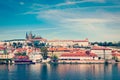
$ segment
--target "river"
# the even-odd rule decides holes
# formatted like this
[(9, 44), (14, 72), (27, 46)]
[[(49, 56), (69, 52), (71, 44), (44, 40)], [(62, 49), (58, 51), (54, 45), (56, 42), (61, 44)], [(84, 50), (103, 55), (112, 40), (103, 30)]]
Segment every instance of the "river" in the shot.
[(14, 64), (10, 65), (0, 65), (0, 80), (120, 80), (120, 64), (107, 64), (109, 65), (101, 64), (33, 64), (29, 65), (21, 64), (17, 65)]

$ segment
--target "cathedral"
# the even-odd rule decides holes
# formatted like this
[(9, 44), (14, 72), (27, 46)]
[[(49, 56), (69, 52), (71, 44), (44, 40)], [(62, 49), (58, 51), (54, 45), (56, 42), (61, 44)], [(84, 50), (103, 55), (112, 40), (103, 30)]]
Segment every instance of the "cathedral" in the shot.
[(28, 41), (32, 41), (30, 42), (37, 41), (45, 42), (48, 41), (40, 36), (36, 36), (35, 33), (33, 36), (32, 32), (27, 33), (26, 31), (26, 38), (25, 36), (27, 42)]

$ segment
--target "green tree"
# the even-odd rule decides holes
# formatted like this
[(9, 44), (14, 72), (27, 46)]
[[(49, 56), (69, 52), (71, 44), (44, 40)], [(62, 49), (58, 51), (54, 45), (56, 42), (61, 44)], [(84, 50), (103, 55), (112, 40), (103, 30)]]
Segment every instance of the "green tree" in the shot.
[(23, 54), (19, 52), (14, 54), (17, 56), (21, 56)]
[(42, 53), (43, 59), (47, 59), (48, 53), (47, 47), (42, 47), (40, 48)]
[(23, 51), (22, 56), (26, 56), (26, 52), (24, 52)]
[(113, 56), (112, 58), (113, 60), (118, 61), (118, 57), (117, 56)]
[(54, 54), (51, 58), (51, 59), (53, 62), (57, 62), (58, 61), (58, 57), (55, 55)]

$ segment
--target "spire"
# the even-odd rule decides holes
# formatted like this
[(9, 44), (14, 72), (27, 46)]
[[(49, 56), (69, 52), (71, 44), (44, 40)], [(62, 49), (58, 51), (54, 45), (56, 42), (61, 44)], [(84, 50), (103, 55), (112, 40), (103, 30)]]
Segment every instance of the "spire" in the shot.
[(29, 35), (29, 39), (32, 39), (33, 35), (32, 37), (32, 32), (30, 31)]
[(26, 39), (28, 39), (28, 35), (26, 31)]
[(32, 35), (32, 31), (30, 31), (29, 35)]

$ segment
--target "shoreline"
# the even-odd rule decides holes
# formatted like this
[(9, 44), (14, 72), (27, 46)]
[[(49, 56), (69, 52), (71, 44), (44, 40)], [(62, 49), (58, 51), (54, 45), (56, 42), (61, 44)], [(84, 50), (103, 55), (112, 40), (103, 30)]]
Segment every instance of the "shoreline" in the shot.
[[(104, 63), (106, 62), (102, 63), (98, 63), (88, 62), (84, 63), (76, 62), (42, 62), (40, 63), (36, 63), (32, 64), (32, 65), (36, 64), (119, 64), (120, 62), (108, 63)], [(28, 64), (24, 63), (15, 64), (17, 63), (12, 63), (9, 65), (13, 65), (11, 64), (17, 65), (24, 64), (25, 65), (29, 65), (27, 64), (31, 65), (31, 64), (32, 63), (26, 63)], [(10, 64), (2, 63), (0, 63), (0, 65), (8, 65)]]
[[(45, 61), (47, 60), (40, 62), (39, 63), (40, 64), (48, 63), (53, 64), (109, 64), (120, 63), (120, 62), (116, 62), (115, 60), (65, 60), (51, 61)], [(28, 63), (24, 62), (20, 62), (18, 63), (14, 62), (10, 63), (1, 62), (0, 64), (39, 64), (37, 63), (39, 62), (26, 62)]]

